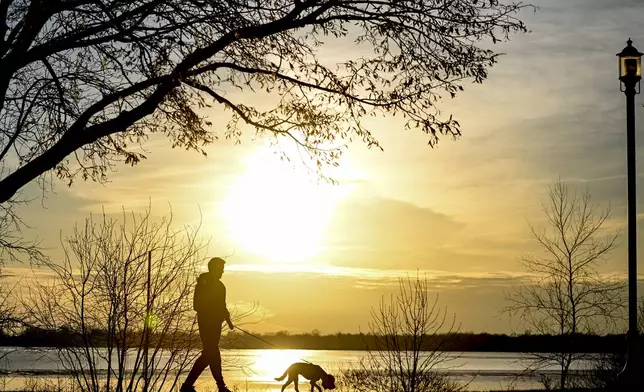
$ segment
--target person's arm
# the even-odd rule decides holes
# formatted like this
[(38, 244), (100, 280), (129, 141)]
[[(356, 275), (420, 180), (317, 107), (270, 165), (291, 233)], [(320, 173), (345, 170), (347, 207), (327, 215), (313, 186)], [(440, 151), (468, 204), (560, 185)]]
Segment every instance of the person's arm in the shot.
[(231, 320), (229, 310), (228, 312), (226, 301), (226, 289), (224, 285), (224, 304), (225, 320), (227, 323), (231, 331), (232, 330), (234, 329), (234, 326)]
[(231, 320), (230, 315), (231, 314), (227, 313), (226, 321), (231, 331), (232, 330), (234, 329), (234, 326)]

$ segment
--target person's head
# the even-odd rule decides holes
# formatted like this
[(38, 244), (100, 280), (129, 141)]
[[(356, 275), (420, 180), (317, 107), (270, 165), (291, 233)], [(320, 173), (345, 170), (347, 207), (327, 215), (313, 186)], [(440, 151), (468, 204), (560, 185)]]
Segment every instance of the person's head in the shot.
[(208, 263), (208, 269), (210, 273), (211, 273), (218, 278), (221, 278), (223, 274), (224, 270), (225, 262), (222, 258), (218, 257), (212, 257)]

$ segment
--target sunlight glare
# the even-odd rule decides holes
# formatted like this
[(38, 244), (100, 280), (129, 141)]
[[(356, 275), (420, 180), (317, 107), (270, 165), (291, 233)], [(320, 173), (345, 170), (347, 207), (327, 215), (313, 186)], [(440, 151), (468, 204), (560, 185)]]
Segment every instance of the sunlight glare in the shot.
[(285, 370), (293, 363), (302, 361), (299, 358), (307, 353), (307, 350), (289, 350), (283, 349), (281, 350), (260, 350), (254, 359), (253, 370), (259, 379), (264, 380), (271, 380), (282, 375)]
[(222, 212), (227, 222), (229, 235), (232, 242), (241, 246), (248, 252), (264, 257), (267, 262), (284, 263), (299, 263), (312, 259), (321, 252), (323, 245), (323, 232), (334, 214), (334, 207), (346, 194), (346, 190), (339, 186), (317, 181), (315, 174), (308, 171), (303, 165), (294, 167), (284, 162), (268, 148), (263, 148), (250, 155), (246, 162), (246, 170), (232, 187), (222, 206)]

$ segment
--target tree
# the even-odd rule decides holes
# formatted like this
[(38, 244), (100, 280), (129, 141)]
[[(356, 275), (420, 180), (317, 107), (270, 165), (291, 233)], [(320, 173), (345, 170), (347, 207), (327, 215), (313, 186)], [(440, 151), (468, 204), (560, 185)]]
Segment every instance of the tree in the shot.
[(372, 320), (369, 325), (370, 334), (363, 338), (368, 352), (366, 358), (359, 363), (358, 367), (344, 372), (342, 381), (348, 389), (354, 392), (441, 392), (463, 390), (464, 385), (451, 381), (448, 374), (439, 370), (439, 366), (450, 360), (448, 351), (454, 334), (454, 320), (448, 321), (446, 310), (438, 308), (438, 296), (432, 301), (429, 297), (427, 279), (399, 279), (399, 292), (388, 301), (383, 298), (377, 308), (372, 310)]
[[(48, 260), (45, 266), (53, 276), (33, 283), (26, 288), (27, 292), (21, 299), (24, 320), (33, 328), (49, 331), (63, 331), (70, 337), (64, 346), (58, 349), (59, 365), (72, 375), (75, 388), (85, 391), (126, 391), (175, 389), (179, 376), (198, 354), (200, 342), (196, 329), (196, 322), (192, 295), (198, 272), (202, 265), (206, 242), (198, 238), (198, 226), (174, 228), (170, 215), (155, 221), (149, 209), (142, 214), (129, 217), (124, 213), (122, 220), (108, 218), (104, 215), (96, 219), (90, 217), (62, 242), (66, 257), (58, 262)], [(233, 308), (230, 313), (237, 324), (255, 308), (240, 312)]]
[[(497, 42), (526, 29), (516, 15), (525, 6), (521, 3), (502, 4), (497, 0), (264, 0), (0, 0), (0, 28), (0, 159), (3, 169), (0, 179), (0, 204), (9, 200), (27, 183), (39, 177), (43, 186), (53, 174), (70, 184), (78, 177), (104, 182), (108, 170), (119, 162), (134, 165), (146, 156), (135, 148), (153, 134), (164, 134), (178, 147), (200, 151), (217, 137), (209, 128), (211, 123), (201, 109), (213, 102), (232, 113), (224, 135), (237, 141), (245, 128), (253, 129), (259, 134), (293, 141), (319, 165), (335, 162), (341, 150), (329, 145), (341, 140), (359, 139), (371, 146), (379, 145), (362, 121), (367, 116), (386, 112), (405, 115), (407, 127), (427, 132), (430, 144), (436, 143), (440, 135), (460, 135), (459, 125), (452, 117), (443, 117), (435, 105), (443, 92), (454, 96), (466, 81), (482, 82), (499, 54), (480, 46), (481, 41)], [(327, 66), (315, 53), (324, 37), (351, 38), (371, 52)], [(245, 91), (261, 90), (276, 95), (275, 106), (265, 109), (247, 105), (223, 93), (238, 88)]]
[(6, 277), (3, 273), (3, 267), (9, 262), (20, 262), (24, 260), (28, 260), (34, 264), (41, 264), (46, 258), (41, 249), (37, 240), (26, 240), (22, 235), (21, 229), (25, 227), (19, 216), (16, 213), (14, 208), (16, 204), (26, 202), (24, 199), (17, 199), (8, 203), (0, 204), (0, 332), (10, 330), (22, 324), (15, 312), (15, 303), (12, 302), (10, 294), (15, 288), (15, 284), (7, 284)]
[(511, 293), (507, 297), (509, 304), (505, 311), (512, 315), (517, 315), (533, 330), (542, 334), (559, 336), (558, 353), (534, 353), (529, 370), (535, 372), (552, 363), (556, 363), (559, 369), (559, 386), (562, 390), (569, 386), (570, 367), (576, 361), (587, 358), (589, 354), (572, 352), (572, 343), (576, 335), (584, 333), (602, 333), (623, 317), (623, 283), (603, 276), (599, 273), (599, 265), (614, 248), (619, 234), (608, 232), (605, 226), (610, 216), (610, 208), (602, 209), (592, 203), (590, 192), (579, 195), (560, 181), (550, 187), (548, 200), (543, 207), (548, 225), (547, 229), (538, 229), (530, 225), (533, 237), (542, 250), (541, 254), (524, 256), (521, 261), (534, 280)]
[(21, 200), (14, 200), (8, 203), (0, 204), (0, 277), (2, 268), (8, 262), (20, 262), (23, 256), (37, 264), (40, 261), (45, 257), (40, 248), (38, 241), (33, 241), (25, 240), (22, 235), (21, 230), (25, 225), (15, 211), (15, 204), (24, 203), (27, 201), (23, 199)]

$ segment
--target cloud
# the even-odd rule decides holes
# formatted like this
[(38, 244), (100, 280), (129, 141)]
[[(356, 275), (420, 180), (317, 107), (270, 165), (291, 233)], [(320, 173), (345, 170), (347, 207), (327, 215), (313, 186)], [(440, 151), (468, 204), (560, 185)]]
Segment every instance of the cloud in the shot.
[(334, 217), (326, 231), (325, 236), (329, 251), (337, 255), (362, 253), (364, 255), (358, 259), (346, 256), (344, 266), (362, 266), (367, 265), (372, 268), (386, 268), (407, 267), (399, 264), (411, 248), (416, 253), (423, 253), (448, 246), (463, 228), (463, 224), (446, 215), (402, 201), (383, 198), (348, 199), (337, 207), (334, 213)]
[(227, 186), (243, 168), (241, 159), (251, 146), (234, 147), (228, 141), (219, 143), (207, 149), (210, 156), (206, 158), (195, 152), (170, 149), (166, 146), (159, 148), (140, 164), (132, 168), (124, 167), (118, 172), (112, 174), (109, 183), (103, 186), (95, 183), (79, 183), (71, 190), (75, 196), (90, 201), (84, 211), (95, 211), (103, 208), (110, 212), (120, 212), (123, 206), (130, 209), (147, 207), (150, 199), (159, 202), (170, 202), (178, 207), (184, 205), (210, 204), (224, 197)]
[(491, 224), (467, 221), (467, 216), (460, 219), (403, 201), (385, 198), (373, 197), (348, 199), (338, 206), (325, 234), (327, 240), (323, 263), (345, 267), (396, 270), (444, 270), (458, 272), (481, 272), (510, 269), (521, 252), (532, 248), (532, 243), (527, 235), (529, 227), (521, 220), (523, 231), (510, 236), (499, 235), (498, 228)]
[(418, 277), (426, 279), (432, 288), (445, 287), (457, 289), (468, 287), (490, 287), (511, 286), (529, 281), (529, 277), (526, 273), (509, 271), (479, 272), (468, 272), (458, 273), (442, 270), (416, 269), (388, 269), (360, 268), (296, 264), (292, 265), (286, 264), (279, 265), (269, 264), (230, 264), (226, 270), (226, 275), (231, 279), (242, 281), (247, 278), (259, 279), (263, 282), (280, 281), (280, 280), (289, 281), (300, 279), (311, 280), (323, 280), (328, 279), (358, 288), (398, 288), (400, 279), (414, 279)]
[(12, 301), (18, 299), (22, 296), (27, 294), (38, 285), (42, 285), (46, 286), (52, 284), (57, 275), (54, 272), (47, 268), (29, 267), (4, 267), (0, 276), (0, 284), (2, 284), (4, 288), (8, 288), (9, 298)]

